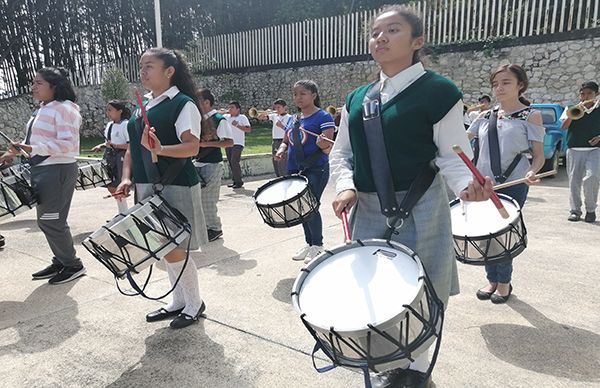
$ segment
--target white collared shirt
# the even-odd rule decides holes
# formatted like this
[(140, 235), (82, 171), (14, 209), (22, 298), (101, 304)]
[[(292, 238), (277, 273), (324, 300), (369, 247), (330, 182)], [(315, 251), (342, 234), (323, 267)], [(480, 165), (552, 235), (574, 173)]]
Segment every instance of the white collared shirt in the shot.
[[(228, 139), (232, 139), (232, 131), (230, 126), (227, 120), (225, 119), (219, 122), (217, 129), (217, 135), (220, 140)], [(209, 118), (218, 113), (217, 110), (213, 109), (206, 114), (206, 117)]]
[[(452, 146), (456, 144), (460, 146), (468, 157), (472, 159), (472, 151), (463, 124), (463, 103), (460, 99), (440, 121), (433, 125), (433, 140), (438, 149), (435, 161), (450, 188), (458, 195), (465, 188), (472, 179), (471, 173), (461, 160), (452, 150)], [(346, 190), (356, 190), (353, 180), (353, 156), (348, 127), (348, 113), (344, 105), (342, 112), (337, 138), (329, 157), (332, 178), (336, 183), (336, 193)], [(425, 74), (425, 69), (420, 62), (402, 71), (393, 77), (389, 77), (382, 72), (380, 74), (380, 81), (385, 82), (381, 93), (382, 105), (393, 98)]]
[[(201, 131), (201, 115), (196, 105), (190, 101), (182, 109), (175, 123), (176, 133), (180, 141), (182, 141), (181, 136), (183, 133), (189, 130), (193, 136), (199, 139)], [(148, 99), (146, 106), (146, 110), (150, 110), (161, 102), (167, 98), (171, 99), (175, 97), (180, 91), (177, 86), (173, 86), (160, 95), (154, 98), (153, 97), (152, 93), (148, 93), (144, 96)]]
[[(272, 138), (281, 140), (285, 137), (286, 129), (291, 126), (292, 117), (287, 111), (284, 115), (280, 115), (276, 113), (272, 113), (268, 115), (268, 119), (272, 122)], [(280, 122), (284, 125), (284, 128), (281, 128), (276, 124)]]

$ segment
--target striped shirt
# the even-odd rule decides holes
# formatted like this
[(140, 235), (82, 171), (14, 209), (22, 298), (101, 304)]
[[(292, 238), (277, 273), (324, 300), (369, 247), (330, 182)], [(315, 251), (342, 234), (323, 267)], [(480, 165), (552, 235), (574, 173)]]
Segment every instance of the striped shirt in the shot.
[(54, 100), (46, 104), (42, 104), (37, 112), (28, 122), (26, 128), (30, 128), (31, 134), (29, 140), (29, 144), (32, 148), (31, 155), (50, 156), (39, 165), (64, 164), (75, 162), (75, 157), (79, 155), (79, 131), (82, 121), (78, 105), (68, 100), (62, 101), (58, 101)]

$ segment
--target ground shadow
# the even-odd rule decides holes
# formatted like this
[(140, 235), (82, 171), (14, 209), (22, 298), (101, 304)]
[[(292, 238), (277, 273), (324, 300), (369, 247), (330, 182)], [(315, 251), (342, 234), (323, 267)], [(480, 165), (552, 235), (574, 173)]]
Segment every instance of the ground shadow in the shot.
[(233, 191), (229, 192), (224, 192), (226, 193), (221, 192), (221, 194), (230, 197), (238, 197), (241, 195), (249, 197), (253, 196), (255, 192), (256, 191), (248, 189), (241, 187), (243, 188), (226, 188)]
[(198, 268), (205, 267), (217, 270), (218, 274), (224, 276), (238, 276), (243, 275), (246, 271), (256, 267), (257, 261), (253, 259), (241, 259), (238, 252), (225, 246), (225, 241), (222, 239), (218, 239), (202, 247), (202, 252), (191, 252), (190, 254), (194, 259)]
[[(23, 353), (33, 353), (42, 352), (56, 347), (75, 335), (80, 330), (80, 324), (77, 318), (78, 312), (78, 304), (67, 294), (78, 281), (73, 281), (62, 285), (52, 285), (45, 283), (33, 291), (24, 302), (10, 301), (0, 301), (0, 316), (2, 320), (1, 327), (6, 328), (10, 327), (16, 330), (19, 338), (16, 342), (0, 345), (0, 357), (6, 354)], [(27, 316), (27, 312), (38, 312), (48, 310), (48, 306), (54, 306), (58, 306), (59, 312), (49, 310), (43, 320), (38, 318), (34, 324), (33, 318)], [(36, 319), (44, 313), (36, 315)]]
[(276, 286), (272, 293), (273, 298), (277, 300), (287, 304), (291, 304), (291, 295), (292, 289), (296, 278), (287, 278), (285, 279), (281, 279)]
[(178, 331), (167, 327), (158, 330), (153, 334), (145, 339), (146, 351), (140, 360), (126, 371), (115, 381), (107, 386), (111, 388), (160, 386), (181, 387), (251, 387), (254, 379), (250, 373), (244, 374), (239, 367), (225, 357), (223, 346), (211, 340), (205, 333), (203, 318), (198, 324)]
[(14, 230), (27, 229), (26, 232), (29, 233), (33, 232), (37, 232), (40, 230), (37, 226), (37, 221), (29, 219), (22, 220), (18, 220), (14, 219), (16, 220), (5, 222), (0, 223), (2, 230)]
[(513, 296), (507, 304), (524, 318), (534, 327), (512, 324), (489, 324), (481, 327), (481, 332), (489, 351), (498, 358), (515, 366), (536, 372), (577, 381), (594, 382), (600, 382), (600, 335), (590, 331), (552, 321), (531, 306)]

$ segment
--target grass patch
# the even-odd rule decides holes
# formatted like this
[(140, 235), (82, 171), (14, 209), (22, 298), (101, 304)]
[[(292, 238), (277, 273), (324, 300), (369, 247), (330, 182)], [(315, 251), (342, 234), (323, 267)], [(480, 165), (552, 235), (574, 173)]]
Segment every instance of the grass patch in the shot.
[[(257, 123), (252, 123), (252, 130), (245, 138), (245, 146), (243, 151), (243, 155), (263, 153), (271, 153), (272, 133), (272, 124), (269, 122), (261, 122)], [(82, 156), (91, 157), (102, 157), (103, 151), (94, 153), (89, 150), (98, 144), (102, 143), (105, 139), (98, 137), (81, 137), (80, 142), (80, 152)]]

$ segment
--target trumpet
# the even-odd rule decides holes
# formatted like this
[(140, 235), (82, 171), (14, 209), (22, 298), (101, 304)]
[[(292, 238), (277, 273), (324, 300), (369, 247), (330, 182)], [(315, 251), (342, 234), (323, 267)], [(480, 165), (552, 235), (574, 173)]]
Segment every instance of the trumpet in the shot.
[(336, 114), (341, 112), (342, 108), (343, 107), (337, 107), (337, 108), (331, 105), (325, 108), (325, 112), (326, 110), (330, 115), (335, 116)]
[(467, 106), (467, 111), (470, 112), (480, 110), (485, 107), (485, 104), (478, 104), (469, 106), (465, 104), (466, 108)]
[[(566, 114), (569, 119), (573, 120), (577, 120), (582, 118), (586, 113), (590, 113), (600, 105), (600, 99), (590, 99), (592, 100), (587, 100), (575, 105), (568, 107)], [(590, 103), (595, 103), (591, 107), (587, 107)]]
[(260, 115), (267, 115), (275, 113), (278, 113), (274, 110), (269, 109), (265, 110), (259, 110), (254, 107), (253, 107), (248, 110), (248, 116), (251, 118), (256, 118)]

